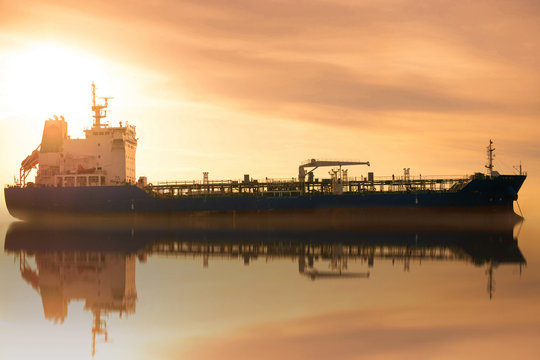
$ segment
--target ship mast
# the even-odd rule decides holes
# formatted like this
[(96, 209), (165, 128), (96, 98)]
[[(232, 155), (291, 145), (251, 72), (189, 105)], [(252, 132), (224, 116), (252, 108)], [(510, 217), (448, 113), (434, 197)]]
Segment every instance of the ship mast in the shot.
[(494, 156), (493, 151), (494, 153), (495, 148), (493, 148), (493, 142), (490, 138), (489, 142), (489, 146), (487, 148), (488, 163), (485, 167), (488, 169), (490, 178), (491, 177), (493, 177), (493, 160)]
[(108, 104), (108, 99), (110, 99), (110, 97), (102, 97), (105, 101), (105, 103), (101, 105), (96, 105), (96, 95), (95, 90), (96, 88), (94, 82), (92, 82), (92, 110), (94, 113), (93, 118), (94, 116), (94, 121), (93, 126), (98, 128), (105, 127), (108, 125), (106, 124), (101, 124), (101, 120), (107, 116), (107, 110), (103, 110), (107, 108)]

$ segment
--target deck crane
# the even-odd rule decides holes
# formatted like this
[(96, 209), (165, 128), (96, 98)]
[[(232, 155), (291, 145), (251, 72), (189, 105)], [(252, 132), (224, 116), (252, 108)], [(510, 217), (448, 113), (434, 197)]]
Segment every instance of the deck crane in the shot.
[[(304, 183), (305, 181), (305, 177), (319, 167), (328, 166), (339, 166), (339, 174), (341, 174), (341, 167), (348, 165), (365, 165), (370, 166), (370, 162), (352, 161), (330, 160), (322, 160), (310, 159), (299, 166), (299, 182)], [(306, 172), (305, 168), (309, 168), (314, 168)]]
[(41, 145), (42, 144), (38, 145), (34, 151), (21, 162), (20, 175), (19, 179), (20, 183), (24, 186), (26, 182), (26, 179), (30, 173), (32, 169), (36, 168), (39, 163), (39, 150), (41, 146)]

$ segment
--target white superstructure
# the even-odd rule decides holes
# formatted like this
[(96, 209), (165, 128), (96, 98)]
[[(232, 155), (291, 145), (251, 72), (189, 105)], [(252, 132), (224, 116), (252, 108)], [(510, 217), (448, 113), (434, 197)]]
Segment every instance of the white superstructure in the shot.
[(135, 166), (135, 159), (137, 142), (135, 126), (119, 123), (119, 126), (114, 127), (102, 122), (106, 115), (109, 98), (104, 98), (104, 104), (96, 105), (95, 84), (92, 85), (93, 104), (92, 108), (94, 120), (92, 128), (85, 130), (85, 139), (71, 139), (67, 134), (67, 123), (63, 117), (46, 120), (41, 145), (21, 165), (21, 182), (27, 175), (26, 167), (39, 164), (38, 172), (36, 178), (36, 185), (41, 186), (71, 187), (76, 186), (95, 186), (131, 184), (136, 183)]

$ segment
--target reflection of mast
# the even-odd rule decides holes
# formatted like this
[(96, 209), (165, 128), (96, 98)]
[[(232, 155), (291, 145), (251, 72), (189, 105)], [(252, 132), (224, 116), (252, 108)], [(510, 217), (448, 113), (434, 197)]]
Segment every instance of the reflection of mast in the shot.
[(99, 309), (93, 311), (94, 321), (94, 325), (92, 329), (92, 356), (96, 355), (95, 354), (95, 351), (96, 335), (101, 335), (103, 333), (105, 342), (109, 341), (108, 340), (107, 324), (106, 320), (102, 320), (101, 317), (101, 313)]
[[(487, 290), (489, 295), (490, 301), (493, 297), (494, 289), (494, 283), (493, 274), (494, 266), (493, 261), (490, 261), (488, 269), (487, 268), (486, 273), (488, 275)], [(521, 269), (521, 265), (520, 263), (520, 267)]]
[[(108, 339), (107, 323), (104, 317), (113, 312), (124, 314), (134, 313), (137, 296), (135, 285), (135, 254), (127, 254), (115, 252), (77, 251), (20, 251), (19, 256), (19, 266), (22, 277), (40, 294), (45, 318), (52, 321), (62, 323), (68, 314), (68, 305), (70, 301), (85, 301), (84, 309), (92, 312), (93, 316), (92, 339), (92, 356), (96, 350), (96, 336), (103, 335), (106, 343)], [(27, 260), (28, 254), (34, 254), (37, 269), (32, 269)]]

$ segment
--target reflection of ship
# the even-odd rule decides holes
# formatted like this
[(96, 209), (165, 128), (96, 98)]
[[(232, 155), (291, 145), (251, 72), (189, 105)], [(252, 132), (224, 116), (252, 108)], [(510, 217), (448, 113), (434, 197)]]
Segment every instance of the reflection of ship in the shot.
[[(84, 309), (92, 312), (94, 320), (92, 331), (92, 355), (95, 351), (96, 335), (103, 335), (106, 342), (108, 337), (106, 320), (101, 317), (116, 313), (128, 315), (135, 312), (137, 295), (135, 285), (135, 254), (117, 252), (75, 251), (56, 249), (52, 251), (41, 251), (30, 248), (15, 251), (18, 257), (21, 275), (41, 296), (45, 318), (55, 322), (63, 322), (68, 314), (69, 301), (85, 300)], [(29, 259), (34, 255), (35, 269), (30, 265)]]
[[(93, 345), (97, 334), (103, 334), (107, 338), (106, 320), (100, 317), (115, 312), (122, 314), (134, 313), (137, 296), (135, 285), (135, 258), (144, 263), (149, 256), (174, 256), (188, 259), (201, 258), (204, 267), (208, 266), (211, 259), (226, 259), (243, 261), (247, 265), (251, 262), (261, 258), (268, 260), (283, 259), (297, 260), (299, 273), (313, 280), (336, 278), (369, 278), (376, 261), (390, 261), (394, 264), (401, 263), (405, 271), (409, 270), (411, 262), (420, 262), (424, 260), (469, 262), (487, 268), (489, 296), (493, 293), (493, 270), (500, 264), (510, 264), (521, 265), (526, 263), (513, 235), (513, 227), (467, 231), (438, 231), (431, 229), (420, 231), (304, 231), (227, 231), (135, 228), (113, 228), (109, 229), (65, 228), (39, 226), (27, 223), (12, 223), (8, 230), (5, 241), (5, 251), (16, 256), (20, 261), (21, 276), (41, 294), (46, 319), (63, 321), (67, 314), (67, 305), (71, 299), (85, 299), (85, 308), (94, 314)], [(347, 268), (350, 261), (366, 267), (365, 271), (352, 272)], [(34, 256), (36, 269), (32, 269), (29, 264)]]

